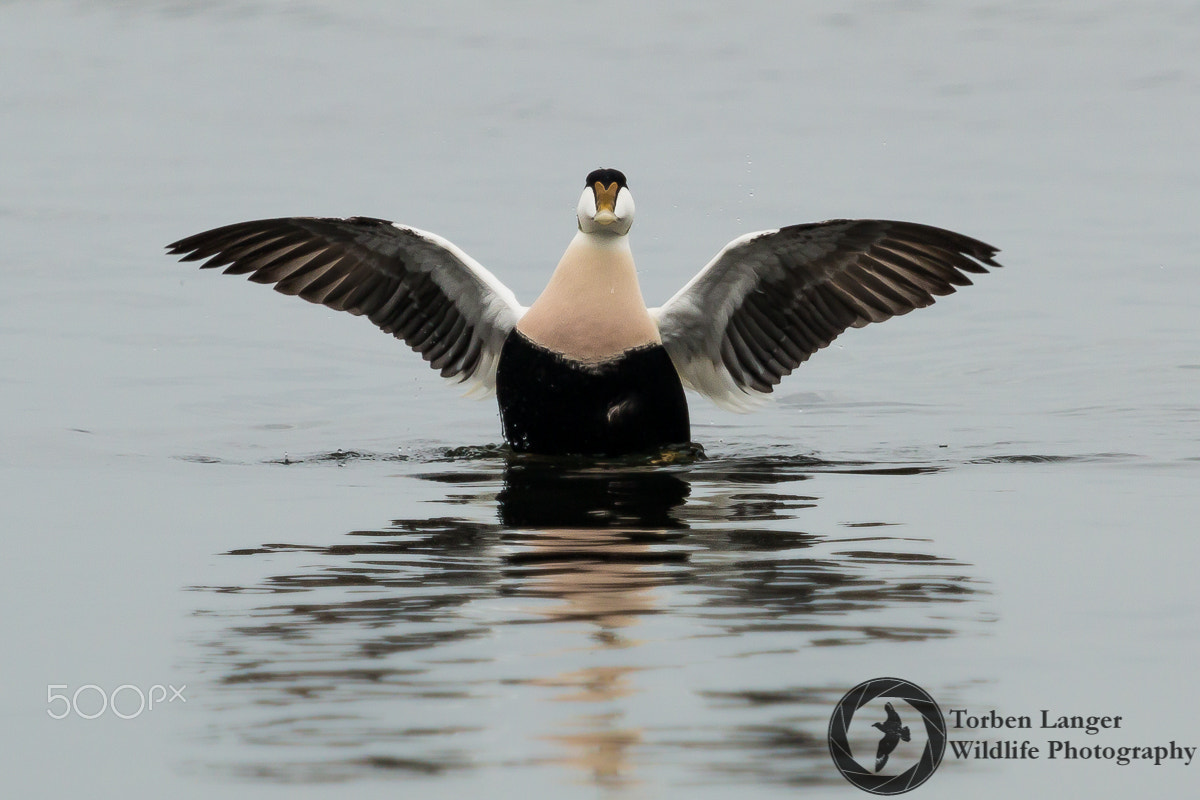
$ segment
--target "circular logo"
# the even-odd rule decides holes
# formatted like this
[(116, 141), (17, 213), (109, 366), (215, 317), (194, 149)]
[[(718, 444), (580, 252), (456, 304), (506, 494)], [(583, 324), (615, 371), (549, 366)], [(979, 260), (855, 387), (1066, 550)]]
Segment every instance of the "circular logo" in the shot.
[[(830, 721), (829, 746), (834, 763), (845, 778), (859, 788), (872, 794), (893, 795), (905, 793), (924, 783), (935, 772), (943, 757), (946, 744), (945, 720), (937, 704), (929, 694), (911, 682), (895, 678), (876, 678), (860, 684), (849, 691), (837, 705)], [(855, 757), (850, 744), (852, 736), (856, 741), (862, 763)]]

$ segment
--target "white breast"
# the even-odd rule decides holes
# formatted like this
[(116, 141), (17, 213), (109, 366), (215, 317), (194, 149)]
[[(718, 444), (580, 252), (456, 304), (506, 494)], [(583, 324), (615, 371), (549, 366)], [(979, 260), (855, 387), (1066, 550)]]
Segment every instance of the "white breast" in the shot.
[(647, 310), (640, 288), (627, 237), (590, 234), (579, 232), (569, 245), (541, 296), (532, 304), (516, 326), (519, 331), (540, 345), (580, 361), (599, 361), (614, 357), (630, 349), (661, 341), (657, 326)]

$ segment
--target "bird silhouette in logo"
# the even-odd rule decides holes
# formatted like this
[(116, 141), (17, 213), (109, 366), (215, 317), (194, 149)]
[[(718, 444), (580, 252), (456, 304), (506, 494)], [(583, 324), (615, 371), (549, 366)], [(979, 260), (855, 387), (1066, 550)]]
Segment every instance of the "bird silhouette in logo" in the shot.
[(910, 732), (908, 726), (901, 726), (901, 719), (890, 702), (885, 705), (887, 716), (886, 722), (881, 723), (877, 722), (872, 725), (884, 733), (878, 745), (875, 767), (875, 773), (879, 772), (886, 764), (889, 756), (901, 739), (906, 742), (910, 741)]

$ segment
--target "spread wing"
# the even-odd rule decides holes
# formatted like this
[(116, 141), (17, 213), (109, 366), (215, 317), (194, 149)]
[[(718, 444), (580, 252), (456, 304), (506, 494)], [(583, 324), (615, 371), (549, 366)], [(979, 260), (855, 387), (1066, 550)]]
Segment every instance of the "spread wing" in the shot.
[(168, 246), (168, 252), (186, 261), (207, 260), (201, 268), (223, 267), (226, 274), (248, 275), (251, 281), (273, 285), (277, 291), (367, 318), (377, 326), (407, 343), (446, 378), (470, 383), (472, 390), (493, 390), (497, 362), (504, 340), (524, 311), (510, 290), (460, 248), (433, 234), (373, 218), (283, 218), (237, 223), (188, 237)]
[(749, 234), (732, 241), (694, 278), (661, 308), (652, 309), (665, 345), (685, 385), (707, 395), (722, 407), (746, 411), (762, 402), (780, 380), (849, 327), (859, 327), (933, 304), (934, 299), (971, 283), (965, 273), (987, 273), (985, 265), (996, 267), (994, 247), (954, 232), (915, 223), (875, 220), (835, 220)]
[(901, 719), (891, 703), (889, 702), (885, 703), (886, 718), (885, 727), (890, 728), (894, 727), (898, 728), (901, 723)]

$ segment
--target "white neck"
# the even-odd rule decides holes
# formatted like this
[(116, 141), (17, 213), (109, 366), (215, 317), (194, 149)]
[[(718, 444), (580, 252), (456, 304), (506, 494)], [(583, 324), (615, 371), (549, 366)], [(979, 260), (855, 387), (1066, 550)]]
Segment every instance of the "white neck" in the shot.
[(518, 322), (516, 329), (542, 346), (578, 360), (594, 362), (612, 358), (632, 348), (661, 342), (657, 327), (647, 311), (641, 292), (627, 236), (580, 232), (571, 242), (543, 292)]

